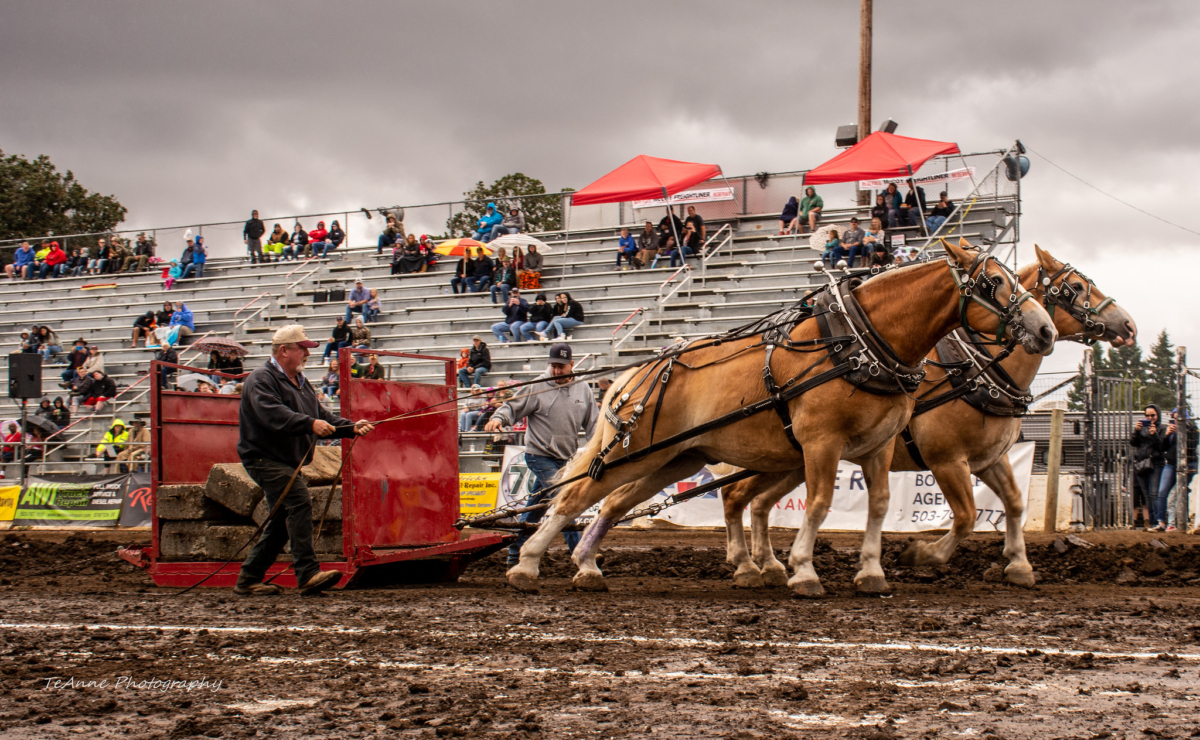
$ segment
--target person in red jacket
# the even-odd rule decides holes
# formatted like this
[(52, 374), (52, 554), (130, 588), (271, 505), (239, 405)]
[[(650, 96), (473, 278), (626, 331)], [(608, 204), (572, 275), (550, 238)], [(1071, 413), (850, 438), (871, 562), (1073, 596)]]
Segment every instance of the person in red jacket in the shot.
[(327, 247), (326, 242), (328, 235), (328, 231), (326, 230), (324, 221), (319, 221), (315, 230), (309, 232), (309, 242), (305, 252), (305, 256), (311, 256), (316, 252), (318, 245), (323, 252)]
[(61, 277), (64, 271), (64, 266), (68, 260), (67, 254), (60, 247), (56, 241), (50, 243), (50, 250), (43, 262), (39, 274), (39, 278), (43, 279), (50, 275), (54, 277)]

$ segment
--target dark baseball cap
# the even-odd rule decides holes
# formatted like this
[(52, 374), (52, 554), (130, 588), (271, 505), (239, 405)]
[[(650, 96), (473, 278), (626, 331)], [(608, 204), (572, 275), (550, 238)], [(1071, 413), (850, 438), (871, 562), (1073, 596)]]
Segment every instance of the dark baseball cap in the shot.
[(552, 345), (549, 354), (549, 362), (552, 364), (561, 364), (563, 365), (572, 363), (572, 350), (568, 344), (559, 342)]

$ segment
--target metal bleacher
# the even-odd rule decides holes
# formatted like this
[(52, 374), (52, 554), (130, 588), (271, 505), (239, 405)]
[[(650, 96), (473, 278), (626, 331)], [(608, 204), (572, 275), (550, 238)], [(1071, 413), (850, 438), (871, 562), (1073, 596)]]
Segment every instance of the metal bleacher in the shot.
[[(231, 337), (250, 348), (247, 370), (266, 360), (272, 331), (287, 323), (300, 323), (323, 345), (345, 304), (314, 302), (314, 290), (337, 285), (350, 288), (357, 277), (380, 292), (384, 313), (371, 327), (374, 349), (455, 358), (477, 333), (490, 345), (493, 364), (487, 380), (529, 380), (544, 370), (547, 345), (540, 342), (498, 343), (488, 330), (502, 315), (487, 292), (454, 295), (448, 287), (456, 259), (446, 258), (428, 273), (391, 276), (388, 255), (377, 255), (375, 244), (340, 248), (325, 259), (252, 265), (244, 258), (209, 258), (203, 278), (181, 281), (165, 292), (158, 271), (103, 277), (117, 287), (83, 292), (80, 287), (96, 278), (64, 278), (41, 281), (8, 281), (0, 301), (0, 340), (10, 347), (19, 345), (19, 333), (34, 324), (51, 326), (65, 346), (80, 336), (102, 349), (108, 371), (123, 392), (104, 412), (85, 416), (55, 438), (65, 443), (45, 462), (33, 463), (32, 472), (96, 472), (99, 464), (89, 456), (116, 416), (126, 420), (149, 412), (147, 369), (155, 351), (128, 347), (134, 318), (168, 300), (185, 302), (195, 315), (194, 341), (207, 333)], [(614, 266), (619, 226), (537, 235), (551, 247), (542, 276), (543, 293), (569, 292), (585, 309), (586, 323), (571, 332), (570, 343), (585, 369), (609, 367), (646, 357), (675, 340), (718, 333), (785, 306), (822, 280), (811, 266), (820, 255), (807, 236), (778, 236), (778, 213), (709, 219), (707, 254), (689, 259), (687, 268), (620, 270)], [(954, 233), (987, 247), (1011, 230), (1018, 213), (1016, 198), (980, 199)], [(443, 382), (441, 364), (388, 357), (383, 363), (389, 378), (423, 382)], [(845, 229), (852, 214), (864, 217), (868, 208), (827, 209), (822, 225)], [(68, 396), (56, 388), (63, 365), (44, 367), (45, 397)], [(479, 469), (483, 452), (472, 452), (464, 439), (461, 452), (464, 469)], [(307, 374), (315, 382), (324, 371), (319, 359), (323, 346), (310, 359)], [(181, 347), (181, 363), (203, 367), (208, 359)], [(4, 419), (19, 417), (20, 409), (10, 398)], [(916, 229), (889, 230), (917, 238)], [(8, 465), (5, 475), (15, 477), (15, 466)]]

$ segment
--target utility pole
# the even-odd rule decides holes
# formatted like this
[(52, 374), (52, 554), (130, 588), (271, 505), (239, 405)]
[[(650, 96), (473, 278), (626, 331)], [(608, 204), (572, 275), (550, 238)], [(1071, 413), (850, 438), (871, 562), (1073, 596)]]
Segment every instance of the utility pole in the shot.
[[(861, 0), (860, 41), (860, 63), (858, 101), (858, 141), (865, 139), (871, 132), (871, 110), (872, 92), (871, 88), (872, 68), (873, 1), (874, 0)], [(858, 190), (858, 206), (870, 205), (870, 192)]]

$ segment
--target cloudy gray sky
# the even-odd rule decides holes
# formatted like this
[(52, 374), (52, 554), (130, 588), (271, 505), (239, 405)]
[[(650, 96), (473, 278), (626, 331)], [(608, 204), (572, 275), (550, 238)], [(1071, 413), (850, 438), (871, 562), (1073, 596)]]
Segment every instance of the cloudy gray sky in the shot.
[[(252, 206), (269, 215), (451, 200), (475, 183), (518, 170), (542, 179), (550, 189), (581, 186), (638, 153), (719, 163), (728, 175), (809, 168), (832, 156), (835, 126), (855, 120), (858, 43), (858, 2), (383, 2), (239, 1), (233, 2), (3, 1), (0, 28), (0, 147), (7, 153), (46, 154), (92, 189), (117, 195), (130, 210), (127, 226), (140, 227), (245, 218)], [(957, 141), (964, 152), (1005, 147), (1015, 138), (1101, 188), (1199, 231), (1195, 193), (1198, 55), (1191, 53), (1200, 30), (1200, 4), (1192, 2), (1044, 2), (969, 3), (876, 1), (873, 118), (896, 118), (904, 135)], [(1145, 337), (1165, 327), (1200, 360), (1200, 294), (1189, 287), (1200, 272), (1200, 238), (1144, 217), (1094, 192), (1035, 157), (1024, 185), (1023, 254), (1035, 242), (1078, 264), (1133, 311)], [(1074, 368), (1080, 352), (1065, 346), (1050, 361), (1054, 369)]]

